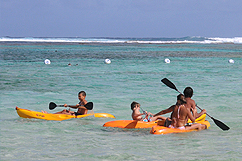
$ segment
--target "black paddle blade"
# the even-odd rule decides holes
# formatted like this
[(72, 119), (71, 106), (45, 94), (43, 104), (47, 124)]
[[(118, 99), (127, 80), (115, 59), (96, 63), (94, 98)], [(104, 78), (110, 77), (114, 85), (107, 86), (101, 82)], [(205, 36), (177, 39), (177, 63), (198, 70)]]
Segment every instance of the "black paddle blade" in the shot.
[(161, 82), (162, 82), (169, 87), (177, 91), (178, 91), (175, 85), (170, 81), (166, 78), (162, 79)]
[(50, 102), (49, 105), (49, 109), (52, 110), (56, 108), (57, 106), (54, 102)]
[(231, 129), (229, 127), (222, 122), (213, 118), (212, 116), (211, 118), (217, 126), (221, 128), (221, 129), (225, 131)]
[(83, 106), (85, 107), (89, 110), (92, 110), (93, 108), (93, 102), (89, 102), (85, 105)]

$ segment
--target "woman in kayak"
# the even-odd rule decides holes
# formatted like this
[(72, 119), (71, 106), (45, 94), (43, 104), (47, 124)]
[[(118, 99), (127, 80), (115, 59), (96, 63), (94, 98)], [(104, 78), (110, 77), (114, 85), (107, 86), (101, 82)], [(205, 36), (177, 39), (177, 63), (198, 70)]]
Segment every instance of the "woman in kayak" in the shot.
[[(200, 112), (201, 113), (194, 112), (195, 110), (193, 109), (196, 109), (196, 105), (194, 100), (190, 98), (193, 96), (193, 89), (190, 87), (186, 87), (183, 92), (185, 96), (186, 102), (185, 106), (186, 106), (187, 109), (193, 113), (193, 116), (195, 116), (195, 119), (206, 113), (206, 110), (205, 109)], [(170, 106), (170, 107), (155, 114), (154, 116), (162, 115), (167, 113), (171, 113), (171, 116), (166, 119), (164, 126), (168, 127), (171, 123), (172, 120), (170, 119), (173, 117), (173, 113), (174, 109), (175, 108), (177, 103), (174, 105)], [(188, 122), (188, 117), (187, 120)]]
[[(84, 91), (80, 91), (78, 94), (78, 98), (80, 101), (79, 103), (74, 106), (69, 106), (71, 105), (64, 104), (64, 107), (70, 107), (69, 110), (67, 110), (65, 109), (59, 112), (53, 113), (56, 114), (61, 114), (74, 115), (78, 116), (76, 115), (82, 115), (87, 114), (88, 110), (86, 107), (83, 106), (86, 105), (88, 102), (85, 100), (86, 96), (86, 92)], [(77, 112), (71, 111), (70, 108), (78, 109)], [(47, 113), (46, 111), (42, 111), (43, 113)]]
[[(131, 103), (131, 109), (133, 112), (132, 111), (132, 116), (133, 120), (142, 121), (148, 122), (153, 121), (155, 121), (159, 119), (164, 120), (167, 118), (165, 117), (159, 116), (153, 117), (153, 114), (149, 112), (148, 114), (147, 111), (143, 111), (143, 113), (140, 113), (140, 105), (139, 103), (134, 101), (134, 102)], [(142, 118), (142, 115), (146, 115), (145, 118)], [(149, 118), (147, 117), (152, 116)]]
[[(206, 129), (206, 125), (199, 124), (197, 123), (185, 126), (188, 118), (194, 123), (195, 122), (195, 118), (187, 108), (185, 105), (187, 103), (186, 100), (185, 96), (183, 94), (179, 94), (177, 97), (177, 103), (173, 111), (172, 118), (171, 126), (170, 124), (169, 127), (172, 128), (176, 128), (184, 130), (191, 130), (195, 129), (200, 130)], [(195, 109), (192, 109), (194, 114), (195, 112), (196, 114), (197, 110), (196, 107)]]

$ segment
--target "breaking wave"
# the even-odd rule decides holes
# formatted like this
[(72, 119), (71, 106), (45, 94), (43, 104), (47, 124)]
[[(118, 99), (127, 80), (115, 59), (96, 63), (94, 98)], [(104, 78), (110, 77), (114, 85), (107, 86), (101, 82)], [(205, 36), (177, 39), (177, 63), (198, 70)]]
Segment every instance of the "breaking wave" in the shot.
[(197, 37), (193, 37), (173, 38), (86, 38), (72, 37), (66, 38), (46, 37), (0, 37), (0, 42), (32, 42), (53, 43), (116, 43), (145, 44), (182, 44), (189, 43), (210, 44), (223, 44), (227, 43), (236, 44), (241, 44), (242, 42), (242, 37), (227, 38), (213, 37), (215, 38)]

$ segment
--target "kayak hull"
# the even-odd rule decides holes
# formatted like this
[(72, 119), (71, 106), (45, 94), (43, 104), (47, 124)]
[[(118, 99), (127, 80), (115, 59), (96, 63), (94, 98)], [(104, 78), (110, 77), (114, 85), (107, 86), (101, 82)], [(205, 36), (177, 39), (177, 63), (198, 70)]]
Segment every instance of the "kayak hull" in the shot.
[(156, 125), (164, 125), (165, 121), (163, 120), (154, 121), (150, 122), (139, 121), (133, 120), (118, 120), (114, 121), (111, 121), (107, 122), (102, 126), (106, 127), (110, 127), (125, 128), (150, 128)]
[(60, 121), (75, 118), (81, 118), (90, 116), (99, 117), (115, 118), (112, 114), (104, 113), (94, 113), (83, 115), (74, 116), (72, 115), (60, 114), (44, 113), (36, 111), (28, 110), (29, 109), (24, 109), (17, 107), (16, 106), (16, 110), (18, 115), (23, 118), (31, 118), (40, 119), (49, 120)]
[[(183, 130), (175, 128), (170, 128), (162, 126), (156, 126), (158, 125), (154, 126), (153, 126), (150, 131), (151, 134), (157, 134), (155, 135), (164, 134), (179, 133), (184, 133), (189, 132), (196, 131), (198, 130)], [(200, 121), (199, 123), (207, 126), (207, 128), (206, 128), (207, 130), (210, 126), (210, 123), (206, 120), (204, 121)]]
[[(160, 120), (149, 122), (140, 121), (132, 120), (114, 120), (116, 121), (111, 121), (107, 122), (102, 126), (106, 127), (110, 127), (125, 128), (151, 128), (156, 125), (163, 126), (165, 122), (165, 120)], [(206, 115), (207, 114), (203, 114), (203, 115), (198, 118), (197, 118), (195, 122), (197, 122), (197, 123), (205, 121)], [(192, 121), (188, 120), (188, 124), (189, 123)]]

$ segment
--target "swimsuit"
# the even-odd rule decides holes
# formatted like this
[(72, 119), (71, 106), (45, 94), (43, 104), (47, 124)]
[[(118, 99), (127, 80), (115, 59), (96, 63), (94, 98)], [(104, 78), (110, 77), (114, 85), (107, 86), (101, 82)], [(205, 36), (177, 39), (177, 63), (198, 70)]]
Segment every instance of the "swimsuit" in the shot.
[(151, 119), (144, 118), (143, 121), (146, 122), (151, 122)]
[(178, 129), (185, 130), (185, 126), (181, 126), (183, 127), (178, 127)]
[[(84, 115), (82, 113), (74, 112), (76, 116), (80, 115)], [(81, 100), (78, 104), (80, 105), (78, 106), (84, 106), (80, 104), (83, 102)], [(85, 106), (85, 108), (86, 108), (86, 107)]]
[(181, 106), (179, 106), (178, 109), (177, 117), (179, 120), (179, 111)]
[[(180, 107), (182, 106), (181, 104), (178, 108), (177, 114), (177, 118), (174, 119), (179, 119), (179, 115)], [(184, 105), (183, 104), (183, 106), (184, 106)]]
[(170, 124), (171, 126), (172, 121), (167, 118), (165, 121), (164, 125), (165, 127), (169, 127)]
[[(83, 114), (76, 112), (74, 112), (75, 116), (82, 115), (83, 115)], [(81, 106), (83, 105), (81, 105), (82, 101), (81, 100), (78, 104)]]
[(83, 114), (75, 112), (74, 111), (75, 116), (82, 115), (83, 115)]
[(194, 123), (186, 123), (185, 127), (186, 126), (191, 126), (192, 124), (196, 124)]
[[(177, 117), (176, 119), (179, 119), (179, 115), (180, 107), (182, 106), (181, 104), (178, 108)], [(185, 126), (180, 126), (182, 127), (176, 127), (178, 129), (185, 130)], [(175, 128), (174, 126), (170, 125), (167, 127), (171, 128)], [(184, 105), (183, 104), (183, 106), (184, 106)]]
[[(185, 130), (185, 126), (180, 126), (182, 127), (177, 127), (177, 129), (184, 130)], [(168, 128), (176, 128), (174, 126), (170, 125), (169, 124)]]

